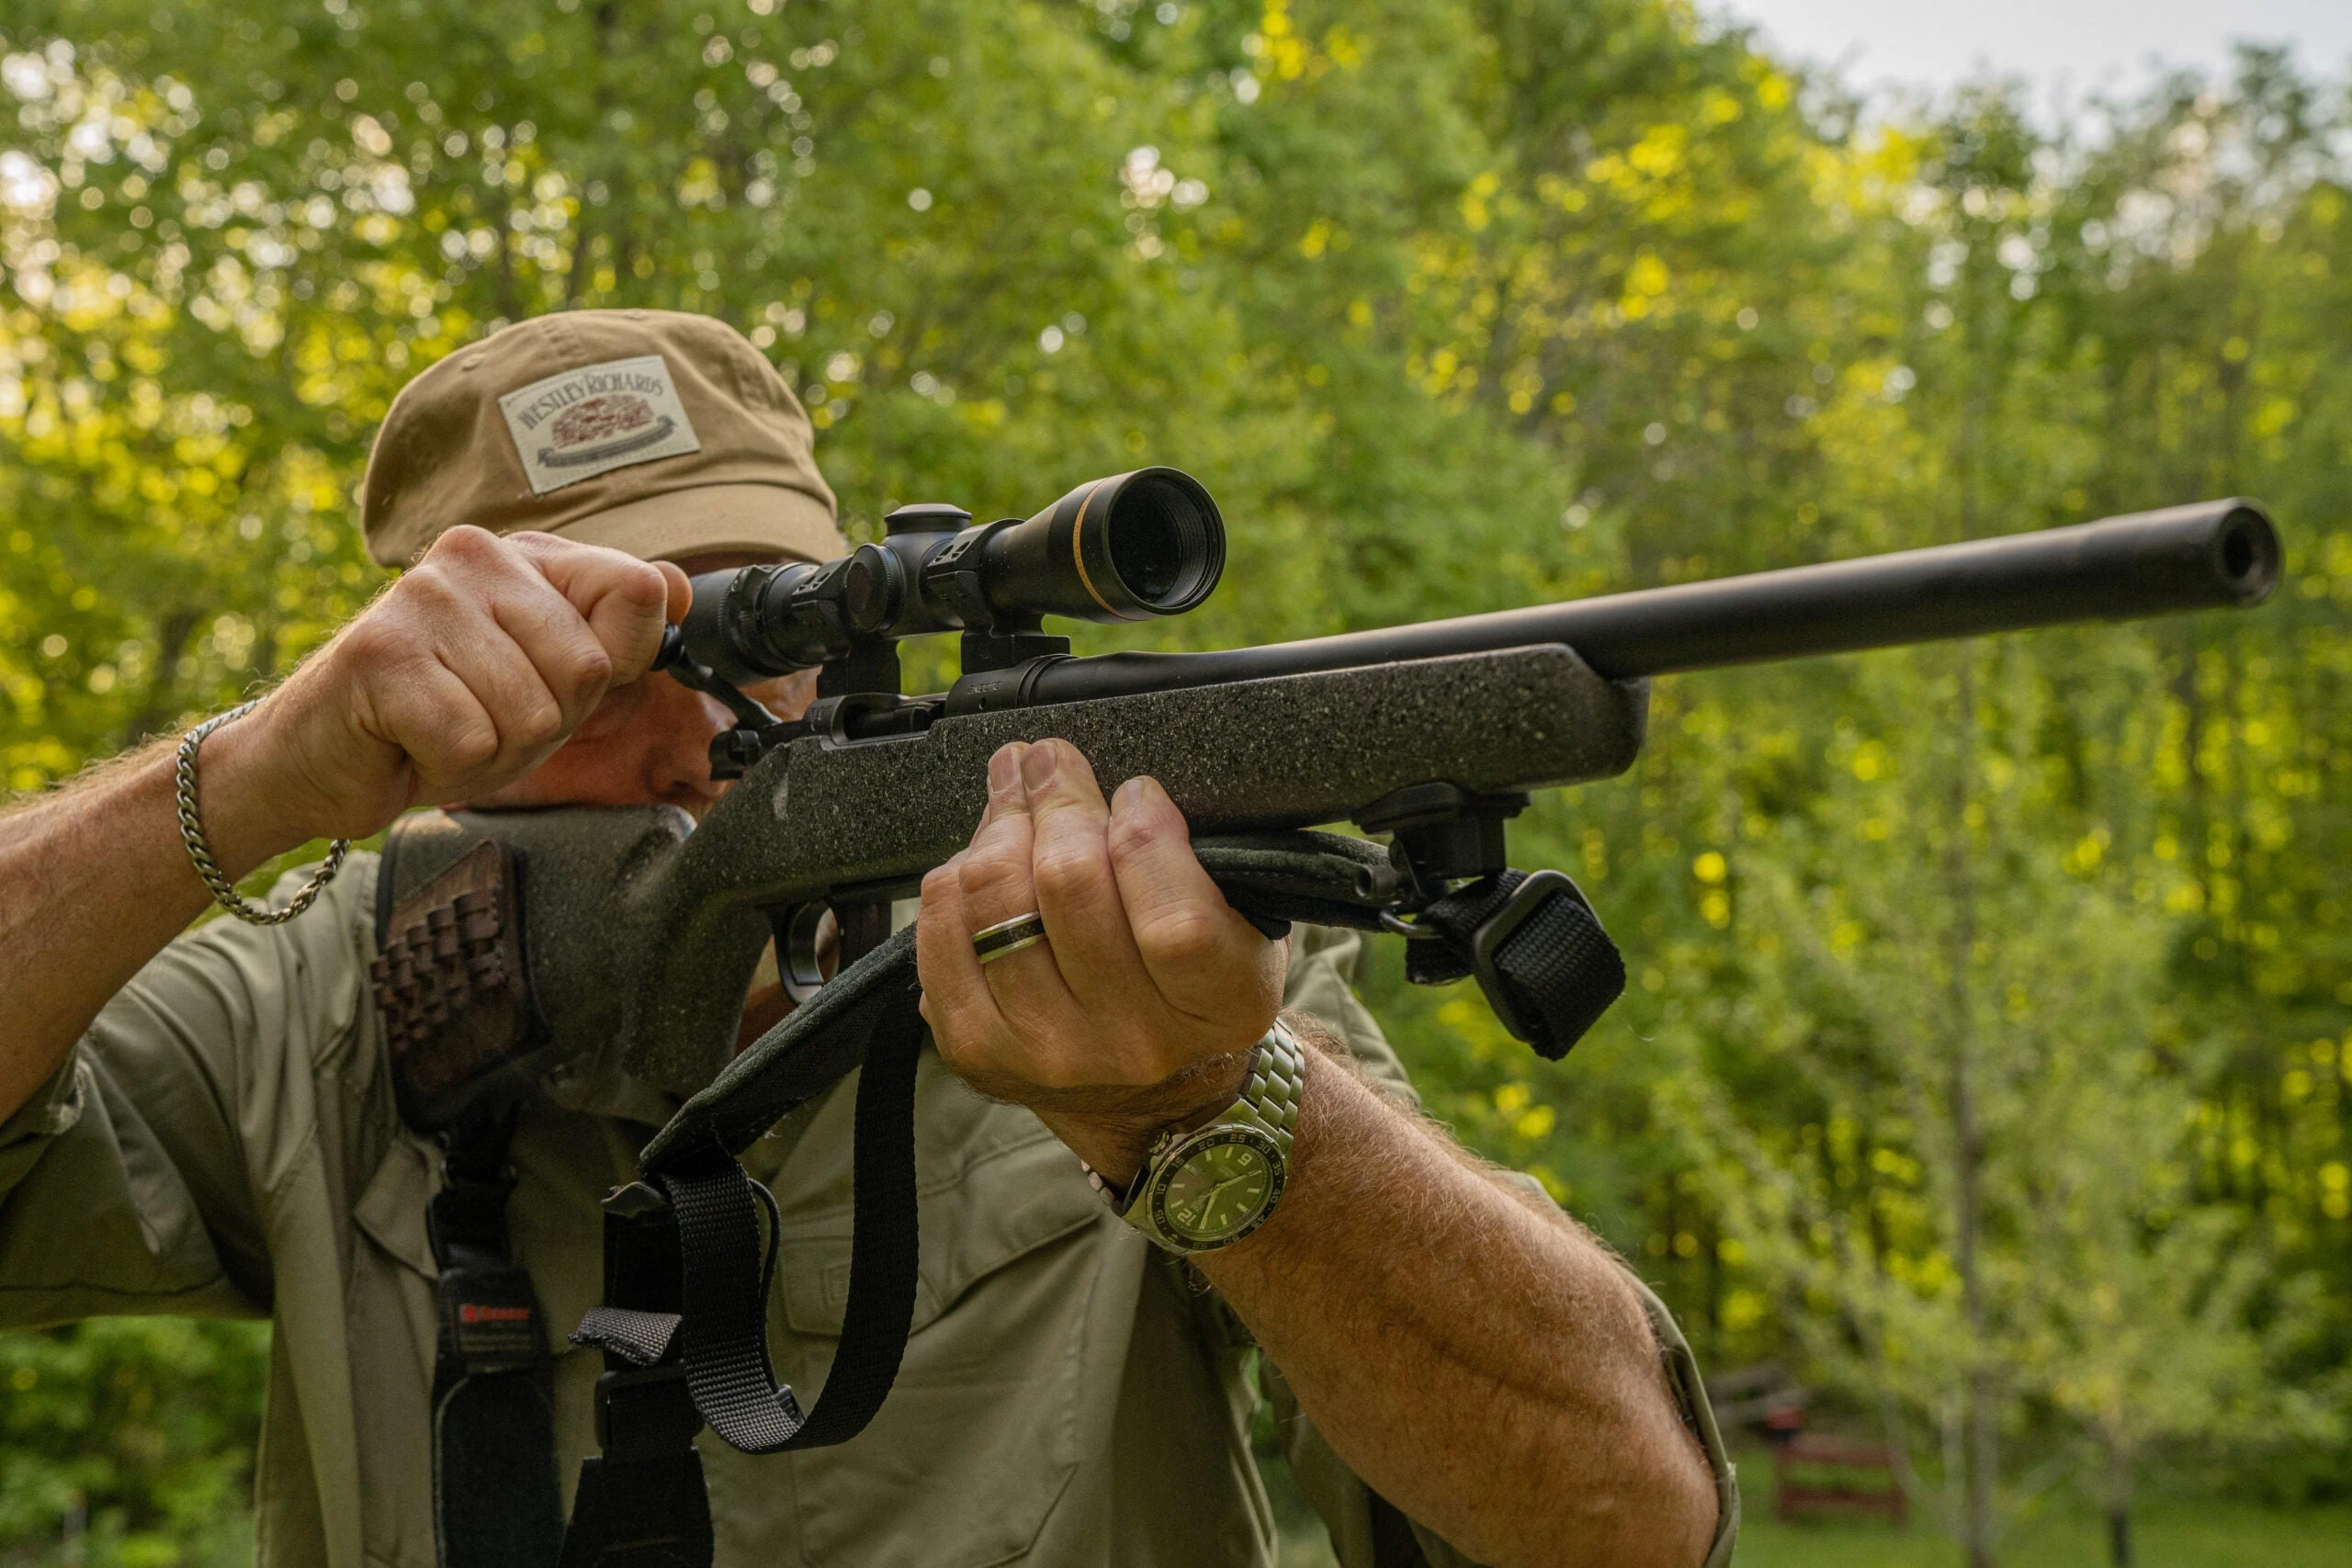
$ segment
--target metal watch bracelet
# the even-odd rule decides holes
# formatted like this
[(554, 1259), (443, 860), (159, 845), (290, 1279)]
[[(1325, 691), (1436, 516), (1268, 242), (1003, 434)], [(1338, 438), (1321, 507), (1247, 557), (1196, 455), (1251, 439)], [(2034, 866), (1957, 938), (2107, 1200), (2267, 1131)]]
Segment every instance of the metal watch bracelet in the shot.
[(337, 874), (351, 846), (348, 838), (333, 840), (324, 862), (286, 906), (277, 910), (244, 899), (220, 868), (211, 852), (198, 812), (197, 760), (201, 742), (213, 731), (254, 710), (259, 698), (207, 719), (191, 729), (178, 744), (175, 766), (175, 806), (181, 838), (195, 870), (220, 906), (241, 920), (258, 926), (274, 926), (295, 919), (311, 906)]
[(1269, 1216), (1279, 1196), (1295, 1128), (1305, 1077), (1306, 1048), (1285, 1024), (1277, 1020), (1252, 1052), (1239, 1093), (1227, 1108), (1195, 1128), (1165, 1131), (1155, 1140), (1132, 1181), (1122, 1187), (1112, 1183), (1081, 1160), (1089, 1183), (1105, 1204), (1159, 1245), (1182, 1253), (1210, 1249), (1241, 1238), (1247, 1232), (1206, 1247), (1182, 1246), (1136, 1215), (1137, 1203), (1165, 1164), (1178, 1159), (1199, 1140), (1223, 1127), (1249, 1127), (1271, 1143), (1275, 1157), (1272, 1198), (1247, 1229), (1253, 1230)]

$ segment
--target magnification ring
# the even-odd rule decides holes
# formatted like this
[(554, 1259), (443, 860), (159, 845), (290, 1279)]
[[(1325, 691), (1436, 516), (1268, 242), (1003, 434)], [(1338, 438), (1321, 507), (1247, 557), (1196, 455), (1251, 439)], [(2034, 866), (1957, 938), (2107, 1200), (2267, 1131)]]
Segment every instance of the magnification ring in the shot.
[(972, 942), (980, 963), (984, 964), (1025, 948), (1044, 943), (1046, 939), (1042, 915), (1035, 910), (988, 926), (973, 934)]

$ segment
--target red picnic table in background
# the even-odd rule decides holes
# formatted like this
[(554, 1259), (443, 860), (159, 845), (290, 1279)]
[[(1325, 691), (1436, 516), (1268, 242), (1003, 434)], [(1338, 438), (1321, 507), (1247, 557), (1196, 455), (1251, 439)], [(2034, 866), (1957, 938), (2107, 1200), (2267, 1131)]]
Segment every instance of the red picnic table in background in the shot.
[(1774, 1455), (1775, 1514), (1782, 1519), (1818, 1514), (1878, 1514), (1899, 1525), (1907, 1519), (1907, 1498), (1901, 1485), (1894, 1455), (1883, 1443), (1804, 1430), (1809, 1393), (1773, 1363), (1732, 1372), (1710, 1383), (1711, 1400), (1723, 1427), (1743, 1427), (1765, 1438)]

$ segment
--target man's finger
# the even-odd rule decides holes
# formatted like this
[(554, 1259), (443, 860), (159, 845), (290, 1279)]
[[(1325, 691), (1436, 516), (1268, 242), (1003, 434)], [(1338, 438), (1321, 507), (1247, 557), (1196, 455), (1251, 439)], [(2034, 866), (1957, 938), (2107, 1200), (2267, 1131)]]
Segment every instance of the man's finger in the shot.
[(475, 635), (454, 637), (437, 650), (439, 662), (461, 681), (489, 717), (498, 735), (496, 750), (481, 770), (481, 779), (503, 783), (532, 766), (560, 745), (571, 728), (564, 705), (532, 658), (488, 615), (470, 628)]
[(545, 578), (526, 565), (512, 572), (488, 602), (492, 618), (528, 660), (560, 707), (562, 732), (567, 735), (592, 713), (612, 685), (616, 661), (576, 607)]
[(1107, 1020), (1127, 1013), (1150, 993), (1151, 980), (1136, 952), (1105, 840), (1111, 812), (1089, 763), (1078, 749), (1064, 740), (1045, 740), (1028, 748), (1021, 768), (1033, 827), (1033, 877), (1040, 911), (1061, 973), (1074, 997), (1091, 1017)]
[(1025, 746), (1018, 742), (1002, 747), (990, 758), (988, 773), (989, 798), (981, 822), (966, 851), (959, 855), (959, 892), (967, 922), (973, 930), (1035, 909), (1031, 867), (1033, 824), (1020, 770)]
[(1230, 907), (1194, 855), (1183, 815), (1156, 781), (1147, 777), (1126, 781), (1115, 794), (1106, 839), (1125, 910), (1145, 968), (1168, 1002), (1193, 1016), (1208, 1019), (1253, 1015), (1262, 998), (1237, 993), (1230, 977), (1238, 972), (1263, 974), (1269, 962), (1268, 940)]
[(960, 854), (924, 877), (917, 925), (917, 973), (922, 987), (924, 1014), (944, 1051), (967, 1043), (998, 1038), (1004, 1030), (969, 937), (960, 890)]
[[(989, 926), (1039, 910), (1039, 901), (1033, 873), (1034, 821), (1030, 799), (1023, 777), (1023, 762), (1031, 748), (1014, 742), (1000, 749), (989, 764), (989, 816), (960, 859), (958, 880), (965, 942)], [(1010, 1032), (1031, 1041), (1070, 1041), (1086, 1034), (1084, 1014), (1071, 994), (1050, 942), (1010, 953), (981, 966), (982, 977)], [(1042, 1069), (1058, 1075), (1074, 1070), (1071, 1064), (1057, 1060)]]
[(692, 584), (681, 567), (671, 561), (661, 561), (654, 564), (662, 576), (666, 592), (665, 619), (668, 624), (681, 624), (691, 607), (692, 600)]
[(571, 542), (550, 535), (524, 532), (507, 536), (507, 543), (521, 550), (582, 616), (613, 661), (613, 683), (625, 683), (643, 674), (655, 655), (684, 576), (673, 566), (670, 572), (615, 550)]
[(458, 674), (436, 661), (420, 660), (379, 685), (363, 687), (356, 694), (363, 729), (397, 748), (408, 757), (410, 784), (406, 805), (434, 804), (452, 798), (492, 764), (502, 745), (497, 725), (470, 687)]

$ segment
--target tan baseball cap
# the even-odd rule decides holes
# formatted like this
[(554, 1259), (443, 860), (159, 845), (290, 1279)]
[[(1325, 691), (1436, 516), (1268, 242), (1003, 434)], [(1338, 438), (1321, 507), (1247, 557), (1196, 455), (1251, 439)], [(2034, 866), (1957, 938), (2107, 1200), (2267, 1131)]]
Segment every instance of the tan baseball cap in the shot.
[(362, 486), (362, 525), (369, 555), (385, 567), (407, 567), (447, 528), (469, 523), (499, 534), (537, 529), (653, 560), (718, 552), (762, 552), (820, 561), (846, 553), (831, 493), (813, 461), (813, 430), (801, 405), (767, 359), (729, 325), (698, 315), (648, 310), (570, 311), (521, 321), (437, 362), (402, 388), (379, 427)]

